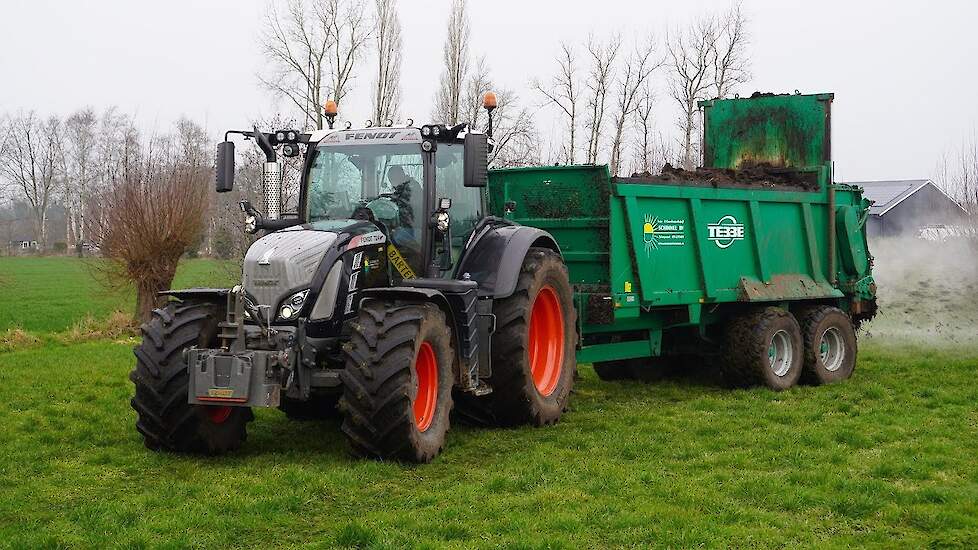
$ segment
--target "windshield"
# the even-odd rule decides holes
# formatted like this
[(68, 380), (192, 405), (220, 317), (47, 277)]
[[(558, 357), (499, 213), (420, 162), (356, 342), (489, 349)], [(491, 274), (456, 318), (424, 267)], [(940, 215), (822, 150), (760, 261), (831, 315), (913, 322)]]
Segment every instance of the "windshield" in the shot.
[(308, 180), (307, 218), (310, 223), (326, 219), (350, 218), (359, 204), (368, 203), (378, 198), (397, 199), (410, 205), (415, 212), (423, 212), (423, 195), (420, 184), (423, 180), (421, 151), (417, 142), (409, 144), (320, 146), (313, 160)]

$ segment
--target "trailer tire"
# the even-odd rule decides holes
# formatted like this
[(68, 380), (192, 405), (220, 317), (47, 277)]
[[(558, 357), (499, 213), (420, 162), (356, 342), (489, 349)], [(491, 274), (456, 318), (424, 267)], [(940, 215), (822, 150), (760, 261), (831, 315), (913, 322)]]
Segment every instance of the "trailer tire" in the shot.
[(441, 310), (433, 304), (406, 303), (366, 299), (361, 305), (348, 345), (344, 347), (346, 366), (341, 373), (344, 389), (338, 406), (343, 418), (342, 428), (355, 454), (368, 457), (428, 463), (442, 451), (450, 424), (455, 355), (452, 343), (452, 333)]
[(763, 385), (775, 391), (782, 391), (795, 385), (800, 378), (804, 353), (800, 326), (793, 315), (781, 308), (767, 307), (739, 316), (732, 321), (725, 334), (723, 365), (725, 382), (735, 386), (746, 386)]
[(326, 395), (312, 395), (308, 400), (304, 401), (284, 396), (282, 396), (279, 408), (290, 420), (301, 421), (319, 420), (337, 417), (337, 406), (339, 398), (339, 394), (328, 394)]
[(141, 326), (143, 340), (134, 350), (136, 365), (129, 377), (135, 386), (135, 394), (130, 403), (137, 414), (136, 428), (143, 435), (145, 446), (153, 450), (214, 454), (219, 454), (238, 449), (247, 438), (246, 426), (254, 417), (250, 408), (194, 405), (188, 403), (189, 372), (184, 353), (191, 346), (206, 346), (214, 341), (217, 324), (217, 308), (211, 303), (171, 302), (164, 307), (153, 311), (151, 320)]
[(803, 310), (800, 321), (804, 346), (804, 357), (801, 381), (807, 384), (819, 385), (841, 381), (850, 378), (855, 368), (857, 353), (857, 339), (852, 321), (848, 315), (838, 308), (829, 306), (817, 306)]
[(488, 381), (493, 390), (488, 396), (467, 400), (466, 407), (475, 406), (483, 411), (470, 411), (467, 416), (489, 419), (489, 423), (506, 426), (525, 424), (540, 426), (556, 423), (566, 409), (576, 375), (576, 311), (573, 304), (573, 292), (566, 267), (561, 257), (551, 249), (531, 247), (525, 256), (514, 294), (494, 302), (493, 311), (496, 318), (496, 330), (492, 337), (492, 375)]

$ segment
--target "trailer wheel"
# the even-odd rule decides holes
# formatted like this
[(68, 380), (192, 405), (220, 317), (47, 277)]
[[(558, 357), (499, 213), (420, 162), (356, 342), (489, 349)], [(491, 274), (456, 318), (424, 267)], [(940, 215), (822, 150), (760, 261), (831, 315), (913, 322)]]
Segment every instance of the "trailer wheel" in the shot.
[(358, 317), (353, 327), (351, 341), (345, 348), (346, 366), (340, 375), (345, 387), (338, 407), (343, 417), (342, 428), (355, 454), (384, 459), (397, 459), (414, 462), (430, 462), (443, 449), (450, 422), (455, 354), (452, 344), (452, 333), (441, 310), (433, 304), (409, 304), (367, 299), (361, 305)]
[(566, 267), (558, 254), (548, 249), (534, 247), (529, 250), (523, 262), (515, 292), (509, 297), (496, 301), (493, 308), (497, 327), (492, 339), (492, 375), (489, 381), (493, 392), (477, 401), (486, 407), (494, 423), (504, 425), (530, 424), (540, 426), (557, 422), (566, 408), (576, 374), (576, 311), (573, 304), (573, 294)]
[(802, 382), (816, 385), (830, 383), (848, 379), (854, 371), (857, 353), (857, 341), (852, 321), (841, 309), (829, 306), (820, 306), (806, 309), (801, 316), (801, 327), (804, 344), (804, 353), (803, 370), (801, 378)]
[(337, 413), (336, 409), (339, 398), (339, 394), (329, 394), (327, 395), (312, 395), (308, 400), (304, 401), (282, 396), (279, 408), (290, 420), (300, 421), (315, 420), (319, 420), (336, 417)]
[(782, 391), (795, 385), (801, 376), (803, 356), (803, 343), (799, 324), (793, 316), (782, 308), (767, 307), (760, 310), (745, 314), (734, 319), (726, 332), (724, 346), (724, 377), (731, 384), (741, 386), (764, 385), (775, 391)]
[(183, 352), (192, 346), (208, 346), (216, 335), (217, 318), (214, 305), (205, 303), (171, 302), (163, 308), (154, 310), (150, 321), (141, 326), (143, 340), (134, 350), (136, 366), (129, 376), (135, 387), (135, 394), (130, 403), (137, 413), (136, 429), (143, 435), (146, 447), (155, 450), (219, 454), (239, 448), (246, 438), (246, 424), (254, 418), (250, 407), (238, 407), (192, 405), (188, 403), (189, 370)]

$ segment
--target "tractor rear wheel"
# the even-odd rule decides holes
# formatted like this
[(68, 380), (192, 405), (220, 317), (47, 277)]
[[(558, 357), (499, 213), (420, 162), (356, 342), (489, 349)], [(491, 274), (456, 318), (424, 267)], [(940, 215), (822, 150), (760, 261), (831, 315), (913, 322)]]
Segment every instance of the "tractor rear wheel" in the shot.
[(455, 355), (452, 344), (452, 334), (443, 312), (433, 304), (404, 303), (366, 299), (361, 305), (357, 321), (353, 324), (350, 344), (345, 347), (346, 365), (341, 374), (344, 390), (338, 407), (343, 417), (342, 428), (355, 454), (384, 459), (396, 459), (414, 462), (430, 462), (443, 449), (450, 422)]
[(778, 307), (767, 307), (739, 316), (733, 320), (725, 334), (723, 365), (725, 380), (735, 386), (764, 385), (775, 391), (781, 391), (796, 385), (802, 370), (803, 346), (799, 322), (788, 312)]
[(801, 316), (801, 327), (804, 344), (804, 354), (803, 369), (801, 378), (802, 382), (816, 385), (830, 383), (848, 379), (854, 371), (857, 353), (857, 344), (855, 331), (850, 317), (839, 308), (828, 306), (818, 306), (804, 310)]
[(489, 381), (493, 392), (474, 401), (473, 406), (485, 408), (493, 423), (508, 425), (528, 424), (540, 426), (557, 422), (566, 408), (576, 375), (576, 311), (573, 304), (573, 294), (565, 264), (556, 252), (544, 248), (530, 248), (524, 260), (515, 291), (511, 296), (497, 301), (492, 308), (496, 318), (496, 330), (492, 337), (492, 375)]
[(215, 306), (207, 303), (171, 302), (164, 307), (153, 311), (151, 320), (141, 326), (143, 337), (141, 344), (133, 350), (137, 360), (135, 369), (130, 373), (130, 379), (135, 385), (135, 394), (130, 403), (137, 413), (137, 429), (143, 436), (146, 447), (155, 450), (219, 454), (239, 448), (246, 438), (246, 424), (254, 418), (250, 408), (240, 407), (192, 405), (188, 403), (189, 372), (184, 352), (192, 346), (204, 347), (212, 343), (216, 335), (217, 313)]
[(304, 401), (282, 396), (279, 408), (291, 420), (301, 421), (314, 420), (320, 420), (335, 417), (337, 414), (336, 409), (339, 398), (339, 394), (329, 394), (327, 395), (312, 395), (308, 400)]

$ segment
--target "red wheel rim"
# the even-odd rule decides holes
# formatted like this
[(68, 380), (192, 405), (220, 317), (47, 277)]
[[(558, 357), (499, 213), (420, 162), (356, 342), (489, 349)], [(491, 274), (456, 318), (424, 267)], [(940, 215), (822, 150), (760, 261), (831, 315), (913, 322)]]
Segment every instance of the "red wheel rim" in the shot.
[(207, 406), (206, 410), (208, 417), (213, 424), (222, 424), (228, 419), (232, 412), (232, 408), (228, 406)]
[(427, 342), (422, 342), (419, 349), (415, 363), (415, 367), (417, 382), (417, 393), (413, 405), (413, 413), (417, 428), (423, 432), (429, 428), (433, 420), (436, 406), (438, 390), (438, 369), (437, 358), (431, 345)]
[(556, 389), (561, 373), (564, 355), (564, 322), (561, 305), (556, 291), (548, 284), (539, 291), (532, 305), (529, 328), (529, 359), (534, 385), (541, 395), (548, 396)]

